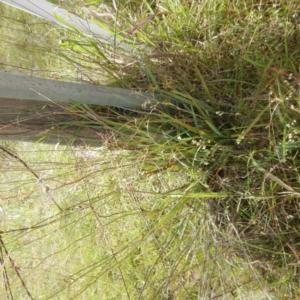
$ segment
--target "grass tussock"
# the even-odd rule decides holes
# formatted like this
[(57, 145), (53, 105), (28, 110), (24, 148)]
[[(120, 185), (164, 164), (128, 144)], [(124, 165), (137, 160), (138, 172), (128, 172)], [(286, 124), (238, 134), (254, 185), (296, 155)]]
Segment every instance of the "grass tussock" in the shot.
[[(67, 155), (69, 162), (57, 168), (44, 169), (41, 164), (31, 166), (45, 174), (44, 185), (49, 187), (47, 209), (42, 204), (43, 217), (31, 216), (32, 221), (17, 232), (8, 229), (4, 241), (13, 248), (12, 254), (31, 249), (31, 259), (38, 256), (36, 264), (26, 257), (19, 259), (34, 294), (44, 295), (46, 299), (63, 297), (91, 299), (100, 293), (107, 299), (299, 299), (299, 227), (300, 223), (299, 190), (299, 78), (300, 31), (298, 1), (180, 1), (152, 2), (120, 1), (117, 6), (103, 5), (115, 18), (107, 18), (107, 27), (139, 46), (134, 55), (117, 48), (113, 49), (83, 35), (77, 40), (67, 41), (60, 47), (61, 55), (78, 67), (89, 81), (151, 92), (154, 97), (145, 110), (130, 110), (76, 105), (68, 109), (87, 127), (100, 132), (100, 136), (107, 150), (93, 151), (87, 155)], [(26, 177), (18, 188), (29, 199), (40, 196), (41, 190), (30, 187), (34, 181)], [(47, 277), (40, 276), (40, 286), (47, 286), (52, 293), (41, 292), (33, 283), (33, 274), (42, 268), (46, 269)], [(102, 70), (101, 79), (87, 75)], [(97, 13), (97, 6), (90, 6), (91, 10)], [(7, 190), (6, 200), (12, 197)], [(49, 277), (54, 288), (49, 288)], [(60, 211), (51, 198), (59, 204)], [(45, 245), (42, 251), (38, 243)]]

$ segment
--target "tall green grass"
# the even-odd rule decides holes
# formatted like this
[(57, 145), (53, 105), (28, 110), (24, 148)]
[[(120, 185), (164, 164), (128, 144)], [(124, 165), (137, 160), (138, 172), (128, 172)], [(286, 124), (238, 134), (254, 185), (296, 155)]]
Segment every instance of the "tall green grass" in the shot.
[[(94, 299), (100, 296), (104, 299), (295, 299), (299, 298), (299, 147), (299, 54), (300, 50), (298, 1), (178, 1), (153, 2), (119, 1), (116, 9), (107, 2), (107, 7), (116, 17), (116, 21), (106, 20), (111, 29), (124, 36), (143, 20), (148, 20), (129, 36), (139, 47), (137, 54), (132, 55), (103, 45), (82, 35), (63, 44), (59, 53), (86, 74), (102, 71), (101, 78), (90, 77), (90, 81), (150, 92), (159, 95), (163, 102), (145, 103), (145, 109), (131, 110), (76, 105), (69, 108), (86, 126), (107, 134), (98, 134), (105, 147), (97, 150), (69, 150), (62, 155), (51, 156), (49, 168), (43, 168), (44, 154), (18, 152), (41, 177), (38, 184), (22, 166), (23, 184), (12, 189), (12, 196), (3, 189), (5, 204), (11, 196), (24, 204), (28, 222), (24, 225), (16, 218), (6, 224), (2, 239), (20, 265), (21, 272), (31, 293), (44, 299)], [(17, 280), (15, 268), (7, 271), (11, 279), (11, 291), (23, 298), (27, 290)], [(35, 198), (43, 198), (43, 204), (32, 204)], [(96, 0), (91, 8), (96, 14), (99, 6)], [(45, 184), (49, 189), (48, 193), (41, 194)], [(13, 184), (13, 178), (7, 177), (8, 183)], [(145, 51), (146, 47), (151, 47), (152, 52)]]

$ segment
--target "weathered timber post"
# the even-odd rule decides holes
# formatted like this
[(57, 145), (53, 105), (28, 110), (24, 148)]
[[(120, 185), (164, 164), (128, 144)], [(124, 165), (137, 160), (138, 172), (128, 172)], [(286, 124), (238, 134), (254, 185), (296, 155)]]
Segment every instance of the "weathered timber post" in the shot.
[(102, 145), (101, 136), (106, 133), (96, 131), (76, 124), (76, 118), (64, 108), (69, 104), (76, 103), (92, 104), (102, 106), (110, 106), (141, 109), (144, 103), (148, 100), (153, 100), (153, 94), (142, 92), (136, 92), (129, 90), (117, 88), (110, 88), (103, 86), (57, 81), (13, 74), (5, 72), (0, 73), (0, 139), (4, 140), (27, 141), (35, 141), (39, 140), (44, 136), (48, 137), (42, 142), (49, 143), (60, 143), (64, 144), (73, 142), (73, 144)]
[[(115, 34), (111, 33), (106, 29), (101, 27), (95, 23), (81, 18), (74, 13), (49, 2), (50, 1), (44, 0), (0, 0), (2, 2), (14, 7), (52, 22), (69, 29), (74, 30), (75, 28), (81, 32), (102, 42), (109, 45), (116, 46), (122, 48), (126, 52), (130, 54), (134, 54), (135, 50), (133, 45), (128, 44), (126, 40), (123, 39), (121, 40), (116, 37)], [(81, 9), (84, 10), (85, 6)]]
[(60, 143), (61, 144), (70, 144), (79, 145), (84, 144), (96, 146), (101, 145), (102, 139), (98, 136), (96, 131), (76, 125), (70, 126), (72, 125), (67, 126), (64, 124), (76, 123), (71, 114), (67, 112), (63, 105), (59, 105), (48, 101), (39, 101), (14, 99), (0, 98), (0, 140), (32, 142), (38, 141), (45, 137), (41, 142), (52, 144)]

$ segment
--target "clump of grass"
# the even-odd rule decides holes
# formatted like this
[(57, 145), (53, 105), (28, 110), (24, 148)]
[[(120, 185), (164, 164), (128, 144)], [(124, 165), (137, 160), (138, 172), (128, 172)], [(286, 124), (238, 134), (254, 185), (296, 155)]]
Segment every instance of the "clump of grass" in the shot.
[[(47, 260), (52, 254), (60, 260), (59, 249), (69, 257), (64, 262), (64, 270), (55, 272), (65, 279), (52, 295), (91, 297), (100, 289), (106, 297), (149, 299), (243, 299), (247, 298), (294, 299), (299, 297), (299, 186), (299, 127), (297, 123), (299, 111), (299, 26), (297, 22), (298, 1), (270, 1), (264, 5), (261, 1), (213, 1), (206, 3), (174, 1), (146, 2), (120, 1), (117, 8), (117, 21), (110, 26), (119, 32), (125, 32), (150, 15), (156, 14), (131, 35), (141, 47), (139, 54), (134, 56), (117, 52), (85, 37), (81, 37), (80, 45), (87, 45), (89, 50), (64, 44), (63, 55), (87, 72), (104, 69), (101, 79), (90, 79), (96, 82), (110, 82), (111, 86), (118, 86), (149, 91), (160, 96), (164, 103), (153, 102), (148, 109), (132, 110), (79, 106), (70, 107), (70, 111), (84, 121), (85, 126), (108, 133), (100, 137), (108, 149), (105, 168), (98, 165), (103, 157), (75, 161), (77, 168), (61, 186), (79, 198), (68, 201), (62, 199), (58, 202), (64, 210), (53, 216), (56, 228), (64, 238), (55, 251), (47, 253)], [(143, 46), (152, 47), (152, 54), (142, 50)], [(75, 264), (71, 261), (80, 257), (80, 263)], [(56, 271), (53, 260), (49, 269)], [(111, 13), (116, 13), (115, 8), (110, 6)], [(100, 250), (99, 243), (106, 244)], [(74, 190), (68, 190), (69, 183)]]
[[(101, 118), (101, 111), (94, 110), (93, 119), (89, 118), (94, 126), (106, 125), (112, 134), (107, 146), (133, 150), (135, 157), (142, 162), (144, 173), (150, 175), (167, 170), (189, 174), (193, 183), (200, 186), (205, 193), (220, 192), (227, 194), (225, 198), (206, 200), (207, 209), (203, 214), (210, 218), (211, 226), (206, 229), (212, 234), (215, 247), (231, 253), (230, 259), (239, 264), (238, 257), (248, 262), (253, 277), (264, 276), (268, 281), (260, 279), (259, 287), (269, 298), (274, 293), (283, 297), (298, 297), (298, 241), (299, 207), (297, 203), (299, 198), (297, 161), (299, 140), (297, 127), (299, 98), (299, 82), (297, 58), (299, 54), (299, 32), (297, 25), (297, 2), (287, 4), (283, 1), (265, 4), (258, 2), (213, 2), (202, 5), (192, 2), (185, 4), (176, 1), (171, 3), (162, 1), (158, 7), (145, 5), (137, 19), (142, 19), (152, 12), (158, 14), (147, 23), (137, 38), (150, 40), (155, 53), (141, 55), (141, 61), (130, 66), (131, 71), (119, 82), (126, 86), (144, 89), (162, 95), (169, 112), (154, 105), (149, 113), (135, 111), (130, 115), (111, 110), (112, 118)], [(219, 279), (224, 291), (228, 283)], [(125, 5), (120, 10), (126, 10), (120, 15), (128, 15)], [(238, 292), (239, 288), (235, 287), (231, 291)], [(188, 188), (184, 193), (189, 196)]]

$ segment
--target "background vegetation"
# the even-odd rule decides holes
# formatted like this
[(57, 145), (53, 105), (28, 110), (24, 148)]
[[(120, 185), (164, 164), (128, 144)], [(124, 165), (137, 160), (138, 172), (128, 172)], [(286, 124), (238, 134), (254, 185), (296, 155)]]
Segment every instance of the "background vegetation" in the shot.
[[(7, 22), (1, 27), (3, 65), (7, 68), (28, 70), (35, 75), (43, 69), (41, 76), (103, 84), (147, 91), (160, 95), (164, 103), (147, 103), (147, 110), (134, 111), (77, 105), (68, 109), (80, 119), (83, 125), (107, 133), (98, 135), (104, 146), (97, 149), (53, 146), (2, 143), (0, 198), (4, 214), (2, 218), (1, 249), (3, 276), (2, 295), (17, 299), (129, 299), (299, 299), (300, 208), (299, 203), (299, 70), (300, 34), (298, 1), (273, 0), (269, 1), (125, 1), (67, 1), (60, 4), (81, 15), (105, 23), (110, 30), (136, 44), (137, 51), (132, 54), (102, 44), (80, 33), (71, 33), (1, 5), (1, 12), (8, 21), (13, 11), (15, 22), (34, 33), (30, 44), (25, 34), (11, 40), (7, 33)], [(105, 11), (113, 16), (97, 17), (93, 14)], [(27, 55), (21, 56), (17, 44)]]

